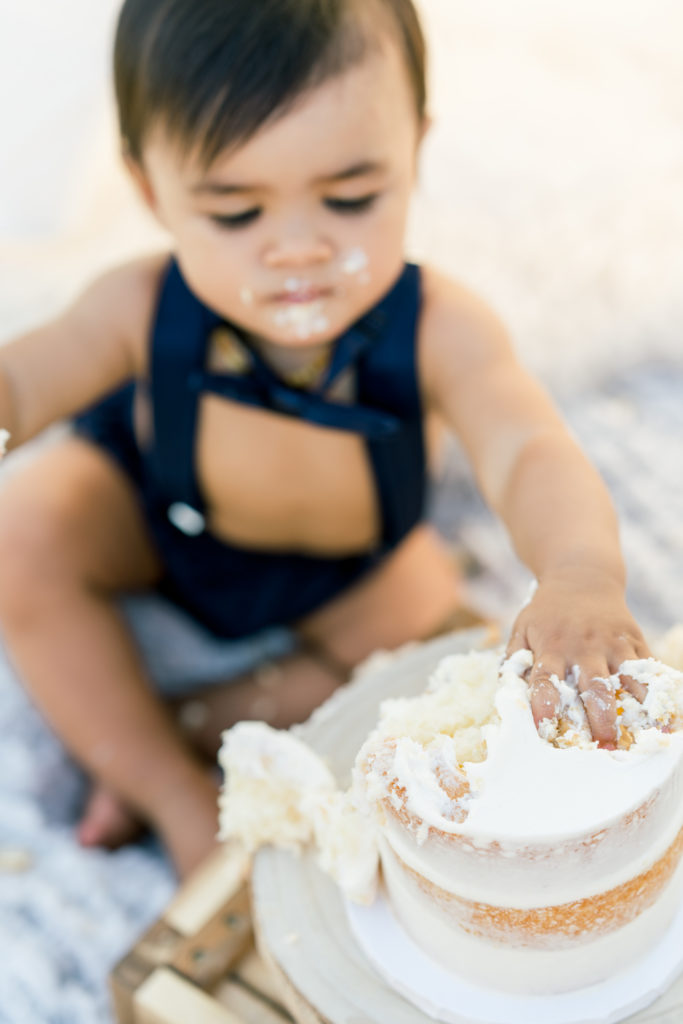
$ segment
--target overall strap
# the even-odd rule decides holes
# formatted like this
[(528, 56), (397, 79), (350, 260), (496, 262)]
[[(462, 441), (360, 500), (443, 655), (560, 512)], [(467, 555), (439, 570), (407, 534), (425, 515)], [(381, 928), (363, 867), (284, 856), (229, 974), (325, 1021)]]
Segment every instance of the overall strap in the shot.
[(364, 353), (378, 343), (403, 287), (403, 276), (396, 285), (375, 308), (355, 323), (336, 341), (330, 365), (317, 386), (309, 391), (285, 383), (266, 362), (241, 331), (231, 324), (231, 329), (238, 335), (250, 355), (251, 366), (248, 375), (235, 377), (225, 373), (202, 372), (198, 384), (201, 388), (242, 402), (308, 421), (317, 425), (360, 434), (369, 439), (378, 440), (398, 433), (402, 424), (389, 403), (384, 409), (356, 401), (352, 404), (335, 401), (325, 394), (333, 383), (347, 368), (358, 364)]
[(176, 262), (172, 260), (162, 285), (153, 332), (151, 362), (151, 392), (154, 428), (154, 442), (150, 455), (152, 474), (163, 500), (167, 502), (180, 502), (198, 510), (204, 509), (195, 474), (195, 444), (198, 397), (197, 380), (203, 369), (207, 336), (220, 319), (194, 296), (185, 283)]
[[(198, 402), (201, 391), (208, 390), (242, 402), (336, 429), (348, 430), (365, 436), (375, 479), (383, 526), (383, 545), (393, 547), (422, 517), (425, 497), (425, 458), (422, 418), (416, 360), (416, 339), (421, 294), (419, 268), (408, 264), (389, 294), (338, 340), (329, 369), (315, 391), (306, 391), (285, 384), (251, 347), (252, 371), (244, 377), (206, 372), (205, 355), (209, 334), (223, 321), (195, 297), (186, 284), (175, 261), (171, 262), (162, 285), (152, 339), (151, 384), (155, 441), (147, 458), (162, 501), (170, 505), (190, 506), (190, 513), (205, 511), (195, 472), (195, 451)], [(331, 401), (322, 393), (351, 364), (357, 365), (357, 402), (352, 405)]]
[(386, 548), (395, 546), (422, 518), (426, 499), (426, 460), (422, 410), (417, 361), (417, 340), (421, 299), (421, 279), (419, 266), (408, 264), (400, 280), (400, 287), (390, 293), (391, 304), (385, 311), (385, 325), (374, 344), (368, 348), (359, 361), (358, 372), (358, 390), (360, 402), (378, 409), (387, 409), (400, 419), (400, 430), (382, 439), (368, 438), (369, 455), (373, 467), (383, 524), (383, 543)]

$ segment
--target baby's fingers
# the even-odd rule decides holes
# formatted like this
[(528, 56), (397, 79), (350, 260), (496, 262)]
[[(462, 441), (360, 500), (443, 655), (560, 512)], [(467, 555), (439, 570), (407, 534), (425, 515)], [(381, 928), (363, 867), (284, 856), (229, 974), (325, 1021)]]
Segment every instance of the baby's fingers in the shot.
[(593, 666), (583, 666), (580, 674), (578, 686), (587, 716), (593, 738), (597, 741), (600, 747), (611, 749), (616, 747), (617, 734), (616, 715), (616, 702), (614, 688), (608, 680), (609, 673), (606, 663)]
[(646, 685), (637, 681), (630, 676), (626, 675), (620, 675), (619, 679), (622, 686), (625, 689), (630, 693), (641, 703), (644, 701), (648, 691)]
[(531, 708), (534, 721), (537, 728), (544, 719), (552, 719), (558, 714), (560, 706), (560, 695), (551, 680), (553, 673), (559, 677), (560, 672), (564, 675), (564, 666), (558, 665), (559, 673), (544, 663), (539, 661), (532, 667), (528, 681)]

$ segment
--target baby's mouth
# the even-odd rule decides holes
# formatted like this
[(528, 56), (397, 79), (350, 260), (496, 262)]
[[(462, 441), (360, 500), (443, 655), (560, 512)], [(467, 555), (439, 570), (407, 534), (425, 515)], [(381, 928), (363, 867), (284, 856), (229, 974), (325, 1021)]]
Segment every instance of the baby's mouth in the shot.
[(281, 304), (298, 304), (303, 305), (318, 302), (329, 297), (332, 293), (332, 289), (296, 279), (287, 280), (283, 289), (272, 296), (272, 301)]

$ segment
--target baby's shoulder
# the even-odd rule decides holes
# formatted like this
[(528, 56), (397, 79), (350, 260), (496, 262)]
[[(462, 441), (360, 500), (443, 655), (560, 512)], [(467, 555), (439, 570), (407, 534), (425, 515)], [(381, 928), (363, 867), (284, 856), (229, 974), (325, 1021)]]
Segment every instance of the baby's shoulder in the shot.
[(72, 308), (72, 315), (80, 320), (84, 326), (100, 325), (100, 331), (123, 342), (129, 347), (137, 372), (146, 373), (149, 347), (149, 336), (158, 301), (159, 288), (170, 258), (166, 251), (137, 258), (116, 266), (102, 273), (85, 290)]
[(440, 270), (428, 265), (422, 267), (422, 298), (419, 328), (419, 356), (421, 377), (428, 387), (430, 381), (438, 382), (449, 368), (456, 368), (461, 380), (469, 369), (481, 368), (483, 364), (512, 357), (512, 349), (508, 332), (500, 319), (489, 304), (472, 290)]
[(502, 322), (489, 303), (471, 289), (439, 269), (429, 265), (423, 265), (421, 269), (422, 291), (420, 326), (420, 335), (425, 344), (435, 343), (445, 338), (449, 345), (465, 350), (471, 346), (494, 345), (508, 336)]

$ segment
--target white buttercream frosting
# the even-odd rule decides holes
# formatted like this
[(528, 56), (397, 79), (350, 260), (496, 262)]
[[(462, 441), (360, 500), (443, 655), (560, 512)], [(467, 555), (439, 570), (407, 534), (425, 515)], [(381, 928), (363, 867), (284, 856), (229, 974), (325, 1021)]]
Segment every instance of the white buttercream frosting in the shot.
[(248, 850), (252, 851), (263, 845), (274, 843), (281, 846), (295, 849), (313, 839), (313, 823), (310, 816), (310, 807), (318, 800), (333, 796), (337, 792), (333, 776), (322, 760), (290, 733), (273, 729), (261, 722), (241, 722), (226, 733), (219, 757), (226, 781), (220, 799), (220, 839), (237, 834)]
[[(531, 652), (520, 651), (501, 665), (495, 653), (452, 656), (443, 662), (431, 680), (426, 694), (400, 702), (387, 702), (382, 706), (379, 726), (365, 742), (355, 769), (373, 801), (395, 800), (395, 779), (403, 789), (406, 811), (419, 822), (422, 836), (428, 827), (492, 841), (518, 840), (550, 841), (598, 828), (638, 807), (672, 772), (683, 752), (683, 733), (664, 732), (679, 715), (683, 696), (683, 674), (652, 659), (623, 663), (620, 672), (648, 685), (648, 694), (642, 706), (620, 686), (618, 674), (612, 680), (618, 693), (617, 706), (633, 735), (628, 750), (602, 751), (591, 738), (574, 677), (560, 683), (562, 735), (540, 736), (534, 727), (524, 675), (532, 662)], [(436, 781), (445, 741), (458, 720), (458, 728), (451, 755), (467, 783), (467, 796), (456, 801), (466, 813), (458, 816)], [(476, 719), (468, 720), (471, 700), (479, 701)], [(387, 752), (387, 740), (394, 737), (393, 747)]]
[(219, 756), (219, 762), (225, 774), (225, 782), (219, 801), (221, 839), (238, 838), (250, 852), (265, 844), (297, 850), (311, 842), (315, 842), (321, 867), (357, 902), (371, 902), (376, 889), (378, 854), (375, 836), (369, 817), (358, 808), (354, 794), (340, 792), (326, 764), (292, 733), (273, 729), (262, 722), (242, 722), (226, 732)]
[(325, 311), (326, 305), (322, 299), (316, 299), (306, 302), (290, 302), (283, 305), (273, 313), (273, 322), (276, 327), (289, 331), (300, 340), (306, 340), (314, 336), (323, 334), (329, 329), (330, 323)]

